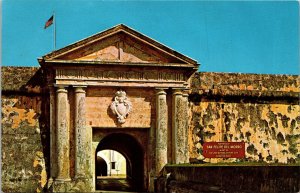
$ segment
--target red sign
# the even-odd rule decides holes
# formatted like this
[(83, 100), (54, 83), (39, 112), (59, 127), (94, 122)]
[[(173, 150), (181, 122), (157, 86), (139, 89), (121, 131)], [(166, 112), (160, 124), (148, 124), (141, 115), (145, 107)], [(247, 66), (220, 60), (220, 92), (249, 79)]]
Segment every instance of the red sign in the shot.
[(205, 142), (203, 146), (203, 156), (206, 158), (244, 158), (245, 156), (245, 142)]

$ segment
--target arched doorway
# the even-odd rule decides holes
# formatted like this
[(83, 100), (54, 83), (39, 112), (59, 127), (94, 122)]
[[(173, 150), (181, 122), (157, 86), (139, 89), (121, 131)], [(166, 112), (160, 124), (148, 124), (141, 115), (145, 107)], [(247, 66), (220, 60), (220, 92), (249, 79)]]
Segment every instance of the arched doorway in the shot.
[[(143, 158), (144, 156), (144, 152), (141, 146), (135, 138), (130, 135), (122, 133), (113, 133), (103, 138), (99, 143), (96, 150), (96, 159), (97, 157), (97, 153), (103, 150), (113, 150), (118, 152), (124, 156), (126, 160), (126, 177), (125, 181), (120, 179), (112, 178), (107, 178), (105, 183), (110, 185), (106, 185), (105, 187), (101, 186), (101, 180), (103, 181), (105, 179), (96, 180), (96, 190), (102, 190), (125, 191), (143, 191), (143, 178), (144, 180), (143, 172), (144, 174), (143, 168), (144, 162)], [(102, 165), (96, 163), (96, 175), (98, 168)], [(96, 178), (97, 179), (97, 175)]]
[(96, 156), (96, 165), (98, 166), (96, 170), (96, 175), (97, 177), (102, 176), (106, 176), (108, 175), (108, 171), (107, 162), (100, 156)]
[(96, 164), (97, 168), (96, 173), (97, 179), (112, 177), (115, 178), (126, 178), (126, 158), (120, 153), (114, 150), (109, 149), (107, 150), (102, 150), (98, 152), (97, 153)]

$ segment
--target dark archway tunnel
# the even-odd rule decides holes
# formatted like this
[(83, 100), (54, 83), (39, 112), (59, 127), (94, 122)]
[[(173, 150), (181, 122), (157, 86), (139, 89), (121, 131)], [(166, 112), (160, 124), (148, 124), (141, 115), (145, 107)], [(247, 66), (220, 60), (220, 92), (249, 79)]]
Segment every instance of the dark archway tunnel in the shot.
[(98, 156), (96, 156), (96, 165), (98, 166), (96, 170), (96, 176), (107, 176), (107, 174), (108, 170), (106, 161), (102, 158)]
[[(144, 167), (144, 162), (143, 158), (144, 156), (144, 152), (141, 146), (135, 138), (130, 135), (122, 133), (113, 133), (103, 138), (97, 146), (95, 158), (97, 159), (97, 152), (101, 151), (102, 150), (109, 149), (114, 150), (120, 153), (126, 158), (127, 174), (127, 178), (131, 183), (131, 188), (129, 188), (133, 191), (143, 191), (144, 189), (143, 184), (144, 175), (143, 177), (144, 172), (143, 165)], [(96, 162), (96, 174), (97, 176), (97, 171), (100, 171), (100, 163)], [(118, 189), (110, 189), (113, 190), (118, 191)]]

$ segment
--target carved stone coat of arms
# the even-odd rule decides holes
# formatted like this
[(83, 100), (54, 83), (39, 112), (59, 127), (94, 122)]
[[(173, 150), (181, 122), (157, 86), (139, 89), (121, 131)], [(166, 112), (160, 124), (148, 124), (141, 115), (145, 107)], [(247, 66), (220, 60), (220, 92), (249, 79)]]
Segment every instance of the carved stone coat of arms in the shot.
[(113, 114), (117, 115), (117, 117), (118, 123), (122, 124), (125, 123), (125, 120), (129, 113), (131, 112), (132, 106), (131, 102), (128, 99), (125, 91), (117, 91), (115, 94), (114, 100), (111, 104), (110, 107), (113, 113)]

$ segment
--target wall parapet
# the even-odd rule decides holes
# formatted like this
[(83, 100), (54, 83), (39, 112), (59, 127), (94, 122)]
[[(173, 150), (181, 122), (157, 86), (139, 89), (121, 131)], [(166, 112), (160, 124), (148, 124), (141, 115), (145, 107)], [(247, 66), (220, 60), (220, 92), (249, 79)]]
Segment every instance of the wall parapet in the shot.
[(38, 67), (20, 67), (6, 66), (1, 68), (1, 85), (2, 93), (6, 95), (20, 94), (24, 95), (31, 94), (40, 94), (41, 92), (42, 85), (44, 81), (44, 77), (42, 69)]
[(211, 98), (215, 99), (230, 100), (238, 99), (238, 100), (242, 99), (244, 101), (250, 100), (254, 100), (259, 103), (264, 103), (272, 101), (276, 103), (279, 101), (289, 101), (289, 103), (294, 104), (299, 104), (300, 92), (296, 92), (274, 91), (270, 91), (248, 90), (235, 90), (215, 89), (199, 89), (196, 93), (195, 91), (190, 93), (190, 97), (194, 103), (198, 101), (202, 98), (210, 99)]
[[(229, 96), (242, 97), (246, 96), (257, 97), (270, 97), (281, 98), (285, 97), (292, 98), (299, 98), (300, 94), (300, 77), (295, 75), (281, 75), (259, 74), (222, 73), (205, 72), (197, 72), (191, 80), (191, 85), (190, 94), (197, 94), (204, 97), (222, 96), (226, 97)], [(41, 88), (45, 78), (42, 68), (38, 67), (22, 67), (4, 66), (2, 69), (2, 92), (5, 94), (9, 94), (18, 92), (27, 93), (41, 93)]]
[(299, 76), (293, 75), (281, 75), (259, 74), (251, 74), (229, 73), (224, 73), (200, 72), (195, 74), (191, 81), (190, 98), (194, 102), (198, 102), (203, 99), (225, 100), (229, 100), (231, 101), (237, 99), (240, 103), (240, 100), (246, 101), (249, 100), (253, 101), (254, 100), (259, 103), (268, 103), (271, 101), (276, 103), (280, 101), (288, 101), (288, 103), (298, 104), (300, 95), (300, 81)]
[(238, 90), (239, 91), (251, 91), (255, 90), (262, 91), (271, 91), (294, 92), (300, 92), (300, 77), (296, 75), (284, 75), (262, 74), (258, 74), (226, 73), (204, 72), (200, 72), (195, 74), (194, 78), (192, 79), (191, 88), (192, 92), (196, 92), (199, 90), (205, 90), (216, 89), (232, 91)]

